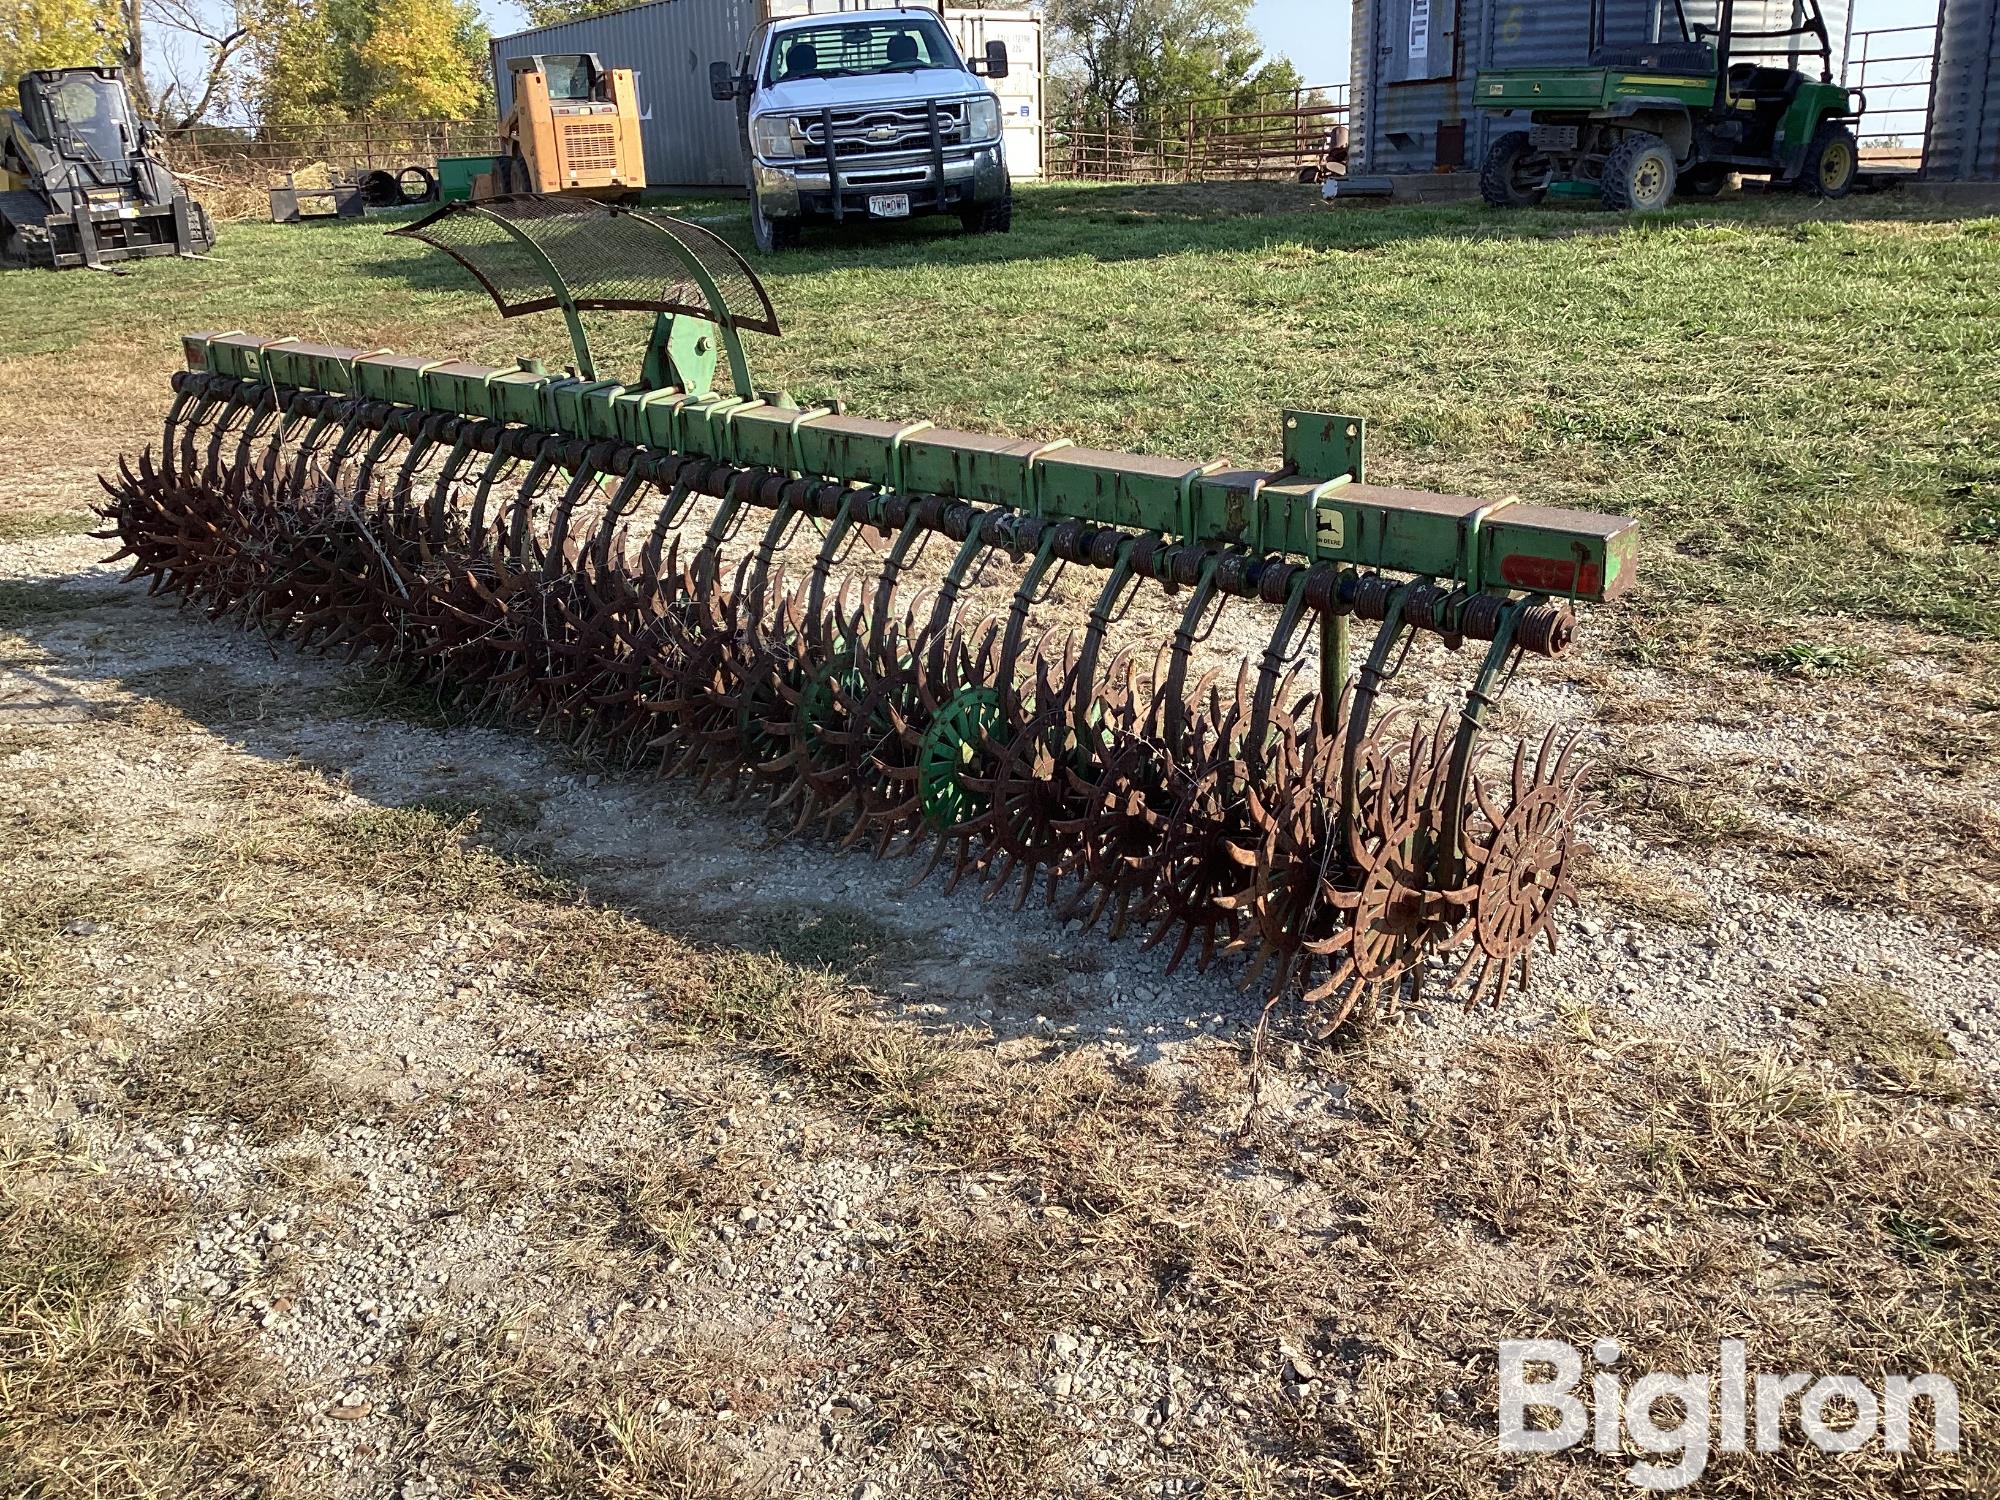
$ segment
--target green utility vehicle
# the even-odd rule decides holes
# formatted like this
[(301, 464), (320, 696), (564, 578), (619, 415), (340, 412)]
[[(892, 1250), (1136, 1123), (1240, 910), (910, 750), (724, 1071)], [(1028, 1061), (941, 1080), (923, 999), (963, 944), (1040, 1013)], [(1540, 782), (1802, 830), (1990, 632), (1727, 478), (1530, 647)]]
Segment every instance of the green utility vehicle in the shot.
[[(1496, 207), (1525, 207), (1549, 195), (1600, 193), (1606, 206), (1621, 211), (1660, 211), (1680, 192), (1702, 197), (1718, 193), (1731, 172), (1767, 176), (1772, 183), (1827, 197), (1845, 196), (1857, 181), (1859, 160), (1855, 129), (1866, 99), (1833, 80), (1831, 41), (1818, 0), (1804, 0), (1794, 11), (1799, 23), (1783, 30), (1736, 30), (1737, 0), (1719, 0), (1712, 23), (1691, 22), (1683, 0), (1671, 0), (1681, 40), (1599, 47), (1589, 66), (1482, 70), (1475, 81), (1475, 104), (1486, 111), (1527, 115), (1532, 127), (1502, 134), (1492, 143), (1481, 172), (1482, 197)], [(1816, 78), (1799, 66), (1817, 55)]]

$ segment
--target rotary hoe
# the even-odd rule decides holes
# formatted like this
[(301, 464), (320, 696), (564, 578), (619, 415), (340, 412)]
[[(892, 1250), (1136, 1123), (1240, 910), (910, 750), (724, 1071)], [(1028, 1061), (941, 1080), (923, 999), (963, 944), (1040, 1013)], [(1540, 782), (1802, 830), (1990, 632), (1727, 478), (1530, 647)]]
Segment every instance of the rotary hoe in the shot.
[[(1631, 586), (1634, 525), (1622, 518), (1367, 484), (1360, 419), (1299, 410), (1282, 413), (1282, 466), (1263, 472), (864, 418), (754, 388), (741, 336), (779, 331), (768, 294), (740, 255), (701, 226), (642, 209), (526, 196), (451, 206), (395, 232), (442, 249), (481, 282), (506, 317), (558, 310), (572, 338), (573, 369), (497, 368), (232, 332), (188, 335), (160, 453), (122, 464), (104, 511), (137, 579), (305, 646), (374, 660), (444, 694), (773, 805), (792, 825), (881, 853), (930, 853), (929, 869), (1139, 937), (1175, 966), (1231, 956), (1267, 997), (1300, 996), (1320, 1031), (1431, 973), (1495, 1003), (1522, 982), (1573, 892), (1585, 769), (1572, 735), (1496, 749), (1483, 733), (1520, 660), (1568, 652), (1578, 603), (1611, 599)], [(1382, 702), (1415, 647), (1427, 640), (1478, 658), (1469, 689), (1440, 712)], [(582, 314), (623, 310), (655, 315), (641, 373), (629, 382), (600, 376)]]

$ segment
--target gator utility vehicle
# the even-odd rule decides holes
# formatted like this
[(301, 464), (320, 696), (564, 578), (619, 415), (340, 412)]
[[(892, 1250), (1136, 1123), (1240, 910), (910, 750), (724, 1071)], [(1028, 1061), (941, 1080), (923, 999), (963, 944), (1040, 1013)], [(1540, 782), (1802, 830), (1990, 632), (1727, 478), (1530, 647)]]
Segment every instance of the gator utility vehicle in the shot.
[(19, 79), (20, 109), (0, 112), (0, 264), (26, 264), (51, 269), (110, 269), (109, 263), (152, 256), (200, 256), (213, 246), (214, 232), (208, 213), (188, 196), (156, 153), (152, 128), (138, 122), (118, 68), (80, 67), (29, 71)]
[[(1855, 185), (1859, 160), (1855, 129), (1865, 100), (1834, 80), (1831, 41), (1818, 0), (1802, 0), (1796, 26), (1777, 30), (1737, 30), (1735, 0), (1719, 0), (1713, 23), (1691, 22), (1683, 0), (1672, 0), (1681, 40), (1600, 47), (1587, 67), (1483, 70), (1474, 84), (1476, 105), (1487, 112), (1527, 114), (1531, 128), (1501, 134), (1492, 144), (1481, 172), (1482, 197), (1497, 208), (1532, 206), (1550, 193), (1599, 191), (1606, 206), (1623, 212), (1665, 209), (1677, 192), (1706, 197), (1720, 191), (1729, 173), (1752, 174), (1823, 197), (1842, 197)], [(1816, 56), (1818, 64), (1811, 77), (1798, 64)]]

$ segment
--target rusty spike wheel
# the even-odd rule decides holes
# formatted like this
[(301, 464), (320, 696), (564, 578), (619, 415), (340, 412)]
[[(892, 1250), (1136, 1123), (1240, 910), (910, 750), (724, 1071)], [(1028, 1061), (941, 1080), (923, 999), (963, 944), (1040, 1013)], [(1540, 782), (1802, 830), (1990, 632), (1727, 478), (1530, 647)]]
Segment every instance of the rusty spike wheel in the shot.
[(1530, 765), (1526, 742), (1516, 745), (1502, 802), (1475, 771), (1464, 839), (1466, 884), (1450, 896), (1469, 905), (1472, 948), (1453, 979), (1455, 985), (1471, 981), (1471, 1001), (1500, 1004), (1511, 990), (1531, 982), (1534, 946), (1539, 938), (1553, 953), (1557, 939), (1556, 915), (1562, 903), (1577, 904), (1574, 862), (1583, 848), (1577, 826), (1586, 811), (1585, 790), (1591, 766), (1577, 754), (1578, 736), (1557, 727), (1547, 731)]
[(1343, 829), (1341, 798), (1350, 697), (1333, 729), (1286, 733), (1287, 753), (1274, 757), (1268, 782), (1255, 805), (1263, 824), (1253, 891), (1246, 902), (1253, 924), (1239, 946), (1253, 954), (1246, 986), (1261, 976), (1270, 1002), (1298, 986), (1321, 1035), (1336, 1029), (1364, 1002), (1401, 980), (1450, 931), (1449, 908), (1432, 889), (1429, 871), (1450, 745), (1451, 715), (1427, 728), (1405, 715), (1391, 714), (1372, 726), (1357, 746), (1356, 804)]

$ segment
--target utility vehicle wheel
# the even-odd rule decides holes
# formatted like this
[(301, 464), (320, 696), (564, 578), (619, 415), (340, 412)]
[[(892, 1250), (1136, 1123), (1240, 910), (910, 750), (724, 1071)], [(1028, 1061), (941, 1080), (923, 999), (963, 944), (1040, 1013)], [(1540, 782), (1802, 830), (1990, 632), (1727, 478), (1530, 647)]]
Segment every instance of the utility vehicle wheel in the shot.
[(751, 217), (753, 237), (757, 250), (764, 254), (776, 254), (798, 248), (802, 239), (802, 227), (797, 219), (767, 217), (753, 192), (751, 203)]
[(1013, 208), (1013, 199), (1010, 193), (997, 202), (961, 210), (959, 216), (964, 232), (972, 235), (1011, 232)]
[(1851, 128), (1839, 121), (1829, 120), (1821, 124), (1809, 144), (1798, 182), (1802, 189), (1816, 196), (1831, 198), (1845, 197), (1853, 187), (1858, 171), (1858, 147)]
[(1672, 199), (1677, 183), (1677, 170), (1673, 152), (1662, 138), (1645, 132), (1628, 132), (1611, 152), (1604, 165), (1602, 196), (1607, 207), (1620, 212), (1653, 212), (1665, 209)]
[(1482, 168), (1480, 180), (1481, 195), (1486, 203), (1496, 208), (1519, 208), (1539, 204), (1546, 195), (1548, 172), (1530, 167), (1536, 155), (1528, 132), (1516, 131), (1499, 136), (1490, 148)]
[(215, 246), (216, 232), (213, 218), (205, 205), (197, 201), (190, 200), (189, 209), (191, 250), (197, 254), (206, 254)]

